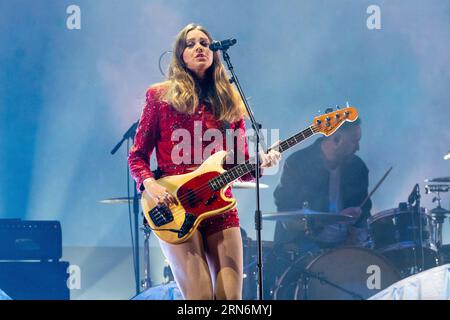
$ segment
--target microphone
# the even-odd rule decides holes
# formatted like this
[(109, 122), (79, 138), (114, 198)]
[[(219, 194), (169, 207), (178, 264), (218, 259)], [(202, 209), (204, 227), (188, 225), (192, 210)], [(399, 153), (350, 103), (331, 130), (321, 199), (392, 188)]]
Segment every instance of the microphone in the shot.
[(408, 198), (408, 203), (411, 205), (419, 199), (420, 199), (420, 188), (418, 184), (416, 184), (413, 189), (411, 193)]
[(220, 41), (213, 41), (209, 46), (210, 50), (215, 51), (220, 50), (224, 51), (235, 44), (236, 44), (237, 40), (233, 38), (224, 40)]

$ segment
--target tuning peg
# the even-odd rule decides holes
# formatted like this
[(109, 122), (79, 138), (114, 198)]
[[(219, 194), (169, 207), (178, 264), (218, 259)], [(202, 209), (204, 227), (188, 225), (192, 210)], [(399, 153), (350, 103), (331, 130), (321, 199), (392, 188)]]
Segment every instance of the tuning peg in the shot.
[(333, 112), (333, 108), (327, 108), (325, 111), (325, 113), (328, 113)]
[(336, 104), (336, 109), (339, 110), (340, 110), (340, 107), (337, 105)]
[(346, 103), (346, 107), (350, 107), (349, 104), (348, 100)]

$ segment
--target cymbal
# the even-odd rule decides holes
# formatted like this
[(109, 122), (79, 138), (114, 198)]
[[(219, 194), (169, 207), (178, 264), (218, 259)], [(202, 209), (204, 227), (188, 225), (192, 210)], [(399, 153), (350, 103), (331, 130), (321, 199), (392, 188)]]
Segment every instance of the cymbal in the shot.
[[(256, 189), (256, 183), (252, 182), (245, 182), (235, 181), (231, 186), (236, 189)], [(266, 189), (270, 187), (266, 184), (260, 183), (260, 189)]]
[(272, 221), (279, 221), (300, 220), (304, 219), (309, 220), (316, 220), (326, 224), (330, 224), (340, 222), (350, 222), (355, 220), (355, 218), (351, 216), (337, 213), (323, 212), (319, 212), (308, 209), (301, 209), (301, 210), (267, 213), (262, 215), (262, 219)]
[(450, 211), (447, 210), (441, 207), (437, 207), (431, 210), (430, 211), (431, 214), (437, 215), (441, 215), (450, 214)]
[(450, 177), (437, 177), (439, 178), (425, 179), (425, 182), (429, 182), (444, 183), (450, 183)]
[[(130, 202), (131, 204), (133, 201), (133, 197), (116, 197), (118, 198), (114, 198), (104, 199), (99, 201), (100, 203), (109, 204), (113, 204), (126, 203)], [(142, 198), (140, 197), (142, 196), (138, 195), (138, 199)]]

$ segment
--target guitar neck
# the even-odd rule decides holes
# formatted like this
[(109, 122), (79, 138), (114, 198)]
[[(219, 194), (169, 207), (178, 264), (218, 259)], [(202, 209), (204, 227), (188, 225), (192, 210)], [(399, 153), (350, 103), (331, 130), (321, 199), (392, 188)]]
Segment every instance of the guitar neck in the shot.
[[(278, 150), (281, 153), (285, 151), (299, 143), (308, 138), (316, 133), (315, 128), (314, 126), (311, 126), (289, 138), (279, 143)], [(272, 150), (271, 149), (270, 147), (267, 151), (268, 151)]]
[[(217, 190), (227, 185), (237, 179), (251, 172), (254, 172), (256, 168), (256, 164), (247, 160), (247, 161), (241, 164), (237, 165), (231, 169), (210, 180), (209, 183), (210, 187), (214, 190)], [(304, 130), (281, 142), (278, 146), (278, 151), (281, 153), (296, 145), (311, 136), (317, 133), (314, 126), (310, 126)], [(270, 147), (267, 152), (271, 150)]]

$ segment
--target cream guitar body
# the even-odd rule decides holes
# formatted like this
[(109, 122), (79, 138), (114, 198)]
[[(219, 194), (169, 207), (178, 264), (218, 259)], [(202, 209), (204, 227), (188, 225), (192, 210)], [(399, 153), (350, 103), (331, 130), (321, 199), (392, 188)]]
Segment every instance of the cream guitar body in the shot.
[(227, 153), (226, 151), (219, 151), (211, 156), (198, 168), (194, 171), (186, 174), (165, 177), (156, 181), (165, 188), (171, 194), (178, 200), (178, 205), (171, 205), (168, 209), (164, 206), (158, 206), (156, 202), (144, 191), (141, 202), (145, 218), (155, 234), (161, 239), (167, 242), (174, 244), (183, 242), (187, 240), (197, 228), (202, 221), (207, 218), (227, 211), (235, 207), (237, 201), (233, 198), (227, 198), (224, 194), (228, 184), (216, 190), (208, 181), (219, 176), (226, 171), (222, 167), (223, 160)]

